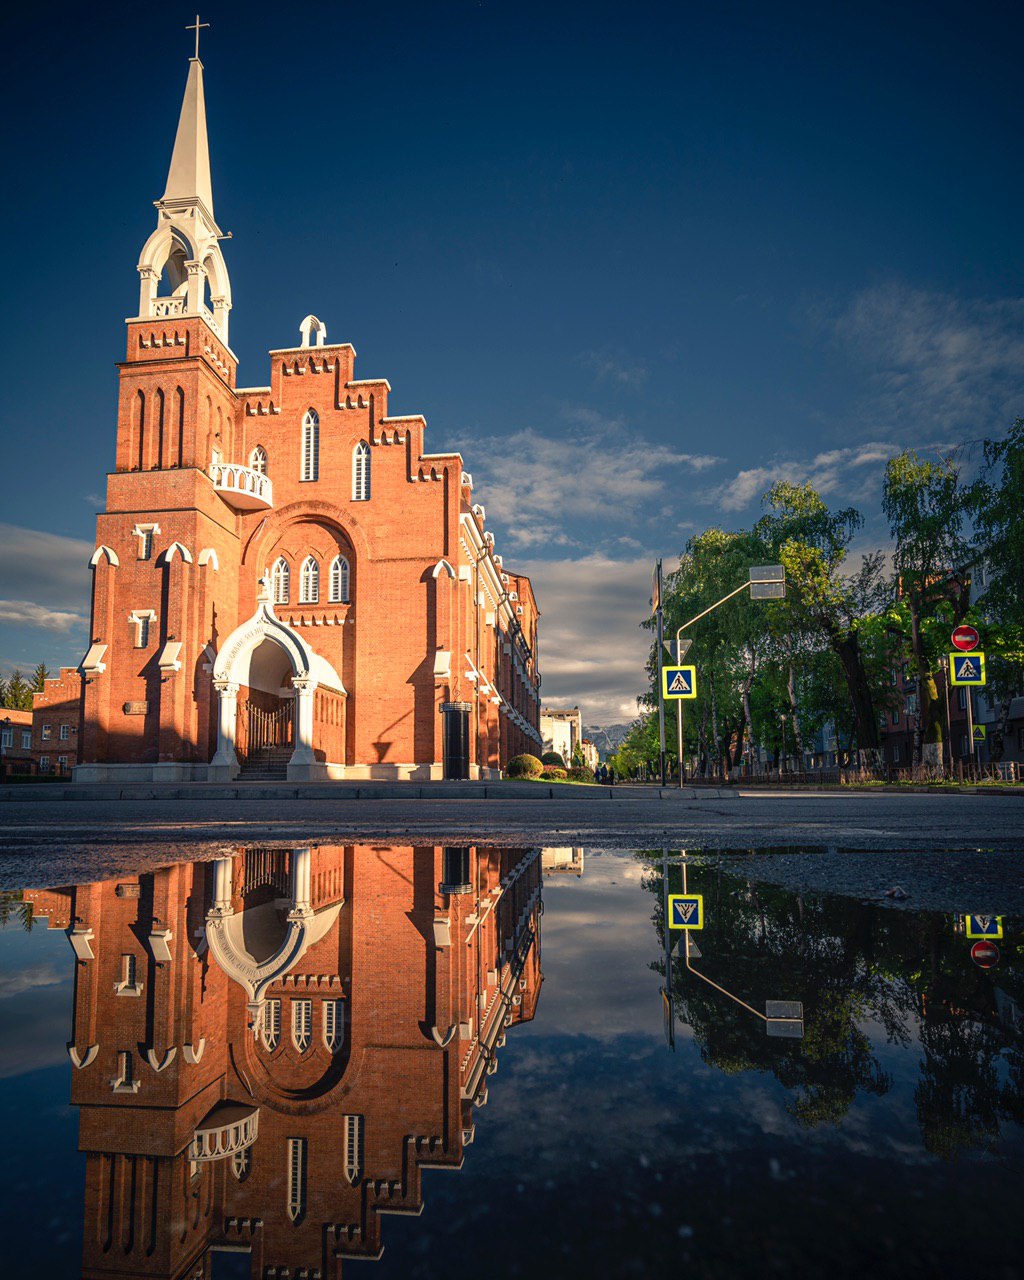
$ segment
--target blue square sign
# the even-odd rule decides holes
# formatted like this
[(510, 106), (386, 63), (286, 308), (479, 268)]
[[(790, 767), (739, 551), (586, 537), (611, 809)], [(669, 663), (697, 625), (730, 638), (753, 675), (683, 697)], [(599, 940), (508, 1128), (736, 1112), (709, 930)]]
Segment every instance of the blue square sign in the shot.
[(669, 927), (673, 929), (699, 930), (704, 928), (703, 896), (699, 894), (670, 894), (668, 899)]

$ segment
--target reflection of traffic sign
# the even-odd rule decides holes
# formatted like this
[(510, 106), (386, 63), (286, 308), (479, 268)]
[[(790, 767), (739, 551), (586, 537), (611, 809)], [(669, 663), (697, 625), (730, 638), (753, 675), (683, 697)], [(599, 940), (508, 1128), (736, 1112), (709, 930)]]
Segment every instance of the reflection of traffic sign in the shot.
[(976, 650), (980, 644), (980, 635), (976, 628), (967, 624), (961, 624), (954, 629), (951, 636), (951, 642), (954, 648), (961, 651), (967, 651)]
[(973, 744), (980, 744), (985, 742), (987, 738), (987, 727), (984, 725), (973, 725)]
[(785, 598), (786, 593), (785, 570), (782, 565), (752, 566), (749, 571), (750, 583), (750, 598), (754, 600), (765, 599), (776, 599)]
[(1003, 935), (1002, 916), (974, 915), (966, 915), (965, 920), (967, 939), (1001, 939)]
[(699, 930), (704, 928), (703, 903), (703, 896), (699, 894), (670, 894), (668, 899), (669, 917), (669, 927), (675, 929)]
[(666, 699), (695, 699), (697, 695), (696, 666), (676, 665), (663, 667), (663, 694)]
[(1000, 957), (999, 949), (993, 941), (979, 941), (974, 943), (971, 949), (971, 957), (975, 964), (984, 969), (991, 968), (998, 964)]
[(949, 654), (950, 680), (953, 685), (970, 686), (984, 686), (986, 682), (986, 674), (985, 653), (977, 651), (970, 652)]

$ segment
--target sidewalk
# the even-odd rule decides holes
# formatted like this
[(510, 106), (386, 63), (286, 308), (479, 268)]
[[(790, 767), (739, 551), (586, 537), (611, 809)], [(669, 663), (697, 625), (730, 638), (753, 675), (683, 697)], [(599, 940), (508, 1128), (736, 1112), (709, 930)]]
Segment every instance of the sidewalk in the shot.
[(25, 784), (0, 786), (0, 802), (52, 803), (56, 801), (181, 800), (255, 800), (264, 799), (335, 800), (542, 800), (563, 799), (575, 801), (606, 800), (650, 801), (739, 799), (736, 787), (702, 787), (611, 786), (519, 781), (481, 782), (459, 781), (413, 782), (319, 782), (305, 783), (264, 781), (223, 783)]

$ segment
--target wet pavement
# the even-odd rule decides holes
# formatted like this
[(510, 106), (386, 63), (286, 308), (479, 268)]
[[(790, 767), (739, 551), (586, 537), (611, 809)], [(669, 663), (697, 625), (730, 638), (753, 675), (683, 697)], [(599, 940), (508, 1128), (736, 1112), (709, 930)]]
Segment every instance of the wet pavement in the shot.
[[(17, 1160), (4, 1162), (5, 1275), (324, 1279), (354, 1273), (384, 1277), (747, 1276), (768, 1274), (1015, 1277), (1024, 1273), (1019, 1202), (1024, 1159), (1024, 916), (1010, 856), (974, 853), (947, 865), (947, 885), (920, 875), (922, 852), (846, 853), (847, 882), (814, 878), (832, 855), (788, 847), (769, 852), (580, 846), (325, 843), (309, 836), (301, 845), (222, 846), (210, 862), (147, 843), (144, 857), (99, 848), (91, 875), (78, 855), (54, 876), (3, 896), (0, 936), (0, 1125)], [(905, 884), (884, 884), (895, 867)]]

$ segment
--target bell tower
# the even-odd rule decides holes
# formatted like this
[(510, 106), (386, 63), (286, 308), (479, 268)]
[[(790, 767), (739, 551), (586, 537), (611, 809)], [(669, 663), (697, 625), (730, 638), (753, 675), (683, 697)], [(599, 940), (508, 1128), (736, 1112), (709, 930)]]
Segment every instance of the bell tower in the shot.
[(164, 194), (155, 203), (158, 225), (143, 247), (138, 264), (140, 283), (139, 319), (165, 320), (180, 317), (197, 317), (204, 320), (227, 347), (232, 291), (219, 241), (224, 238), (214, 216), (202, 64), (198, 55), (199, 24), (196, 20), (196, 54), (190, 59), (185, 91)]

